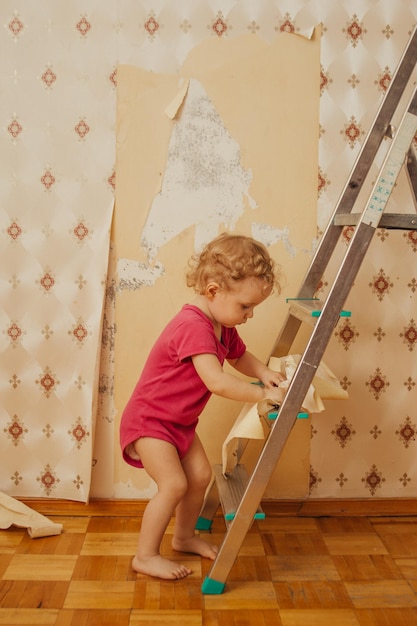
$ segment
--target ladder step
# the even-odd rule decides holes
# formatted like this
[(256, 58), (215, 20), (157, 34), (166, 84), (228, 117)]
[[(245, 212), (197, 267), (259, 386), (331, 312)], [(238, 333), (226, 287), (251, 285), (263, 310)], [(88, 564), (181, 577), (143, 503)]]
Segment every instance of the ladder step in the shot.
[[(234, 519), (238, 507), (241, 501), (247, 486), (249, 480), (249, 476), (245, 467), (241, 464), (236, 465), (232, 472), (225, 477), (222, 472), (222, 465), (218, 464), (213, 466), (214, 473), (220, 501), (226, 522), (230, 522)], [(253, 519), (265, 519), (265, 514), (259, 505)]]
[[(289, 310), (290, 314), (302, 321), (314, 325), (320, 315), (324, 305), (319, 299), (315, 298), (300, 299), (298, 298), (287, 298), (286, 301), (289, 305)], [(350, 317), (352, 312), (343, 310), (340, 313), (340, 317)]]
[[(417, 230), (417, 214), (406, 214), (384, 213), (381, 217), (379, 223), (380, 228), (390, 229)], [(333, 221), (334, 225), (339, 226), (353, 226), (357, 225), (362, 214), (360, 213), (341, 213), (335, 215)]]

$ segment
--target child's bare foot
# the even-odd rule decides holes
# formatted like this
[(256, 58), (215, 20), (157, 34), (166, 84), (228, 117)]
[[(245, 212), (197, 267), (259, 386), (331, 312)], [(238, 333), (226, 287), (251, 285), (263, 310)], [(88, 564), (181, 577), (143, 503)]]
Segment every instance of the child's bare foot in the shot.
[(213, 560), (216, 558), (218, 550), (217, 546), (214, 546), (201, 539), (198, 535), (194, 535), (194, 536), (188, 539), (177, 539), (174, 537), (172, 541), (172, 548), (177, 551), (194, 553), (206, 558)]
[(138, 573), (144, 574), (163, 579), (172, 579), (172, 580), (184, 578), (193, 572), (192, 570), (180, 564), (176, 563), (164, 558), (159, 555), (143, 558), (136, 556), (132, 559), (132, 569)]

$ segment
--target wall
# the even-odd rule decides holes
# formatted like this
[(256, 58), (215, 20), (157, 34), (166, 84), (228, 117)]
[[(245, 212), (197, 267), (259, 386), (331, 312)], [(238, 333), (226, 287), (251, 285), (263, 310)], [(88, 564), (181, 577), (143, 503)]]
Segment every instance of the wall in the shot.
[[(187, 255), (221, 225), (217, 221), (196, 229), (202, 218), (182, 224), (175, 236), (162, 240), (158, 229), (151, 234), (158, 247), (148, 285), (143, 285), (152, 251), (144, 249), (140, 239), (152, 198), (159, 192), (160, 179), (135, 213), (124, 196), (125, 186), (118, 178), (111, 251), (109, 256), (109, 232), (115, 187), (116, 155), (123, 143), (117, 99), (119, 65), (134, 67), (170, 83), (168, 104), (190, 56), (221, 46), (229, 51), (242, 36), (274, 48), (284, 38), (320, 52), (321, 88), (317, 99), (300, 100), (298, 115), (307, 134), (277, 145), (276, 158), (285, 160), (285, 194), (279, 193), (273, 161), (261, 159), (248, 135), (255, 126), (235, 118), (213, 86), (209, 98), (231, 138), (241, 150), (241, 183), (250, 169), (253, 173), (249, 194), (245, 185), (240, 205), (224, 225), (250, 233), (263, 219), (269, 228), (255, 230), (287, 268), (288, 280), (283, 296), (292, 295), (310, 258), (316, 220), (319, 234), (323, 231), (416, 21), (417, 6), (411, 1), (370, 0), (357, 2), (267, 0), (255, 2), (133, 2), (129, 0), (35, 3), (7, 0), (1, 6), (3, 28), (0, 35), (2, 99), (0, 106), (3, 134), (2, 146), (0, 303), (2, 388), (0, 445), (4, 468), (0, 489), (14, 495), (86, 500), (90, 497), (148, 497), (154, 486), (122, 463), (117, 443), (118, 419), (152, 338), (188, 293), (180, 280)], [(269, 492), (273, 497), (416, 497), (415, 438), (417, 423), (413, 399), (417, 377), (415, 358), (416, 242), (413, 232), (379, 231), (346, 305), (353, 311), (350, 324), (338, 324), (325, 358), (350, 393), (348, 402), (326, 403), (326, 412), (312, 416), (287, 452), (284, 469), (275, 476)], [(200, 425), (210, 456), (214, 459), (239, 406), (225, 408), (215, 400)], [(260, 355), (267, 355), (271, 337), (286, 313), (283, 301), (271, 300), (255, 318), (248, 339), (256, 342)], [(170, 132), (157, 139), (162, 127), (153, 125), (126, 178), (138, 177), (137, 165), (147, 166), (150, 147), (169, 145)], [(415, 211), (406, 181), (403, 177), (394, 193), (389, 210)], [(282, 85), (282, 94), (316, 79), (302, 67)], [(294, 223), (286, 213), (271, 213), (266, 202), (254, 210), (250, 204), (264, 193), (268, 185), (273, 207), (295, 212)], [(322, 22), (321, 40), (310, 40), (313, 28)], [(124, 289), (121, 277), (130, 285), (139, 277), (140, 289)], [(204, 53), (194, 67), (208, 69)], [(249, 59), (238, 63), (239, 72), (250, 66)], [(298, 206), (292, 189), (305, 195)], [(311, 128), (319, 106), (319, 128)], [(271, 170), (255, 169), (267, 161)], [(173, 274), (157, 273), (168, 267)], [(330, 279), (324, 276), (323, 293)], [(167, 117), (164, 129), (173, 124)], [(301, 218), (304, 209), (309, 222)]]

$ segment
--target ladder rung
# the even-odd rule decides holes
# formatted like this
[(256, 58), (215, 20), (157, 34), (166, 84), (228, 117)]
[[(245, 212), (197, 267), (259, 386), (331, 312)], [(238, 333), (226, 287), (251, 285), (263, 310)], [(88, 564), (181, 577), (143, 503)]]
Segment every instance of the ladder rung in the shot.
[[(314, 298), (308, 299), (293, 299), (289, 298), (286, 300), (289, 305), (289, 310), (290, 314), (304, 322), (311, 324), (314, 324), (321, 313), (324, 304), (318, 299)], [(343, 310), (340, 313), (340, 317), (350, 317), (352, 312)]]
[[(379, 228), (392, 229), (413, 230), (417, 229), (417, 214), (405, 214), (383, 213), (380, 219)], [(360, 213), (335, 214), (333, 222), (335, 226), (353, 226), (357, 225), (362, 214)]]
[[(222, 465), (213, 465), (214, 473), (220, 501), (226, 522), (230, 522), (234, 519), (238, 507), (241, 501), (247, 486), (249, 478), (246, 468), (240, 464), (236, 465), (232, 472), (225, 477), (222, 472)], [(253, 519), (265, 519), (265, 514), (259, 506)]]

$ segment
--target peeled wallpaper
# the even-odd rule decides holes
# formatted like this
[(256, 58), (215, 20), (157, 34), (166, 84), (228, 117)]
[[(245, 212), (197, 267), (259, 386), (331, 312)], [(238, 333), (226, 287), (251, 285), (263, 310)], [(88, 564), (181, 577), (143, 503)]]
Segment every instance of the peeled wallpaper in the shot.
[[(335, 0), (182, 1), (84, 0), (80, 2), (3, 0), (0, 7), (1, 100), (0, 187), (0, 349), (1, 387), (0, 416), (1, 491), (18, 496), (74, 499), (86, 502), (89, 497), (112, 497), (129, 492), (117, 443), (118, 421), (125, 389), (115, 404), (115, 362), (130, 371), (138, 365), (133, 352), (115, 357), (118, 311), (133, 275), (129, 261), (138, 250), (118, 250), (118, 223), (110, 228), (117, 209), (116, 156), (117, 67), (127, 64), (148, 72), (176, 75), (192, 50), (209, 39), (227, 41), (246, 35), (271, 43), (284, 34), (309, 40), (316, 26), (321, 23), (317, 142), (318, 168), (315, 193), (317, 228), (305, 252), (305, 262), (327, 223), (417, 19), (417, 6), (413, 0)], [(417, 414), (415, 408), (417, 376), (417, 232), (378, 230), (346, 305), (353, 317), (339, 323), (324, 358), (350, 395), (348, 401), (326, 402), (326, 410), (308, 419), (308, 471), (299, 476), (286, 476), (286, 486), (274, 489), (274, 497), (298, 495), (314, 498), (409, 498), (417, 496)], [(413, 212), (415, 207), (406, 176), (401, 177), (387, 210)], [(191, 222), (179, 225), (179, 242), (187, 242), (181, 254), (191, 252)], [(148, 286), (150, 312), (162, 321), (163, 315)], [(250, 198), (245, 199), (245, 227), (251, 229)], [(324, 276), (318, 295), (324, 296), (331, 278)], [(347, 226), (340, 244), (340, 254), (352, 233)], [(145, 485), (131, 495), (145, 497), (151, 488)], [(173, 258), (172, 242), (167, 242), (163, 256)], [(302, 137), (292, 147), (303, 151)], [(288, 237), (273, 245), (288, 245)]]
[[(271, 43), (246, 35), (227, 40), (207, 39), (193, 48), (176, 75), (148, 72), (131, 65), (119, 65), (118, 70), (116, 205), (114, 225), (119, 291), (116, 301), (115, 374), (115, 406), (121, 411), (133, 388), (146, 357), (162, 328), (194, 294), (185, 285), (185, 270), (190, 255), (224, 229), (249, 234), (261, 239), (284, 268), (285, 288), (295, 290), (307, 267), (316, 233), (316, 207), (317, 141), (319, 77), (319, 35), (309, 38), (283, 33)], [(250, 349), (265, 360), (277, 333), (286, 308), (284, 298), (275, 295), (256, 310), (255, 319), (239, 331)], [(199, 434), (211, 462), (215, 463), (221, 455), (221, 443), (236, 418), (236, 404), (213, 396), (202, 414), (199, 423)], [(127, 466), (116, 469), (117, 497), (136, 497), (151, 485), (145, 472), (134, 472)], [(307, 424), (294, 432), (289, 449), (295, 449), (294, 459), (308, 458), (309, 428)], [(303, 468), (304, 482), (308, 481), (307, 464), (296, 461), (295, 475)], [(303, 151), (293, 150), (295, 136), (303, 143)], [(312, 102), (305, 112), (303, 105), (307, 100)]]

